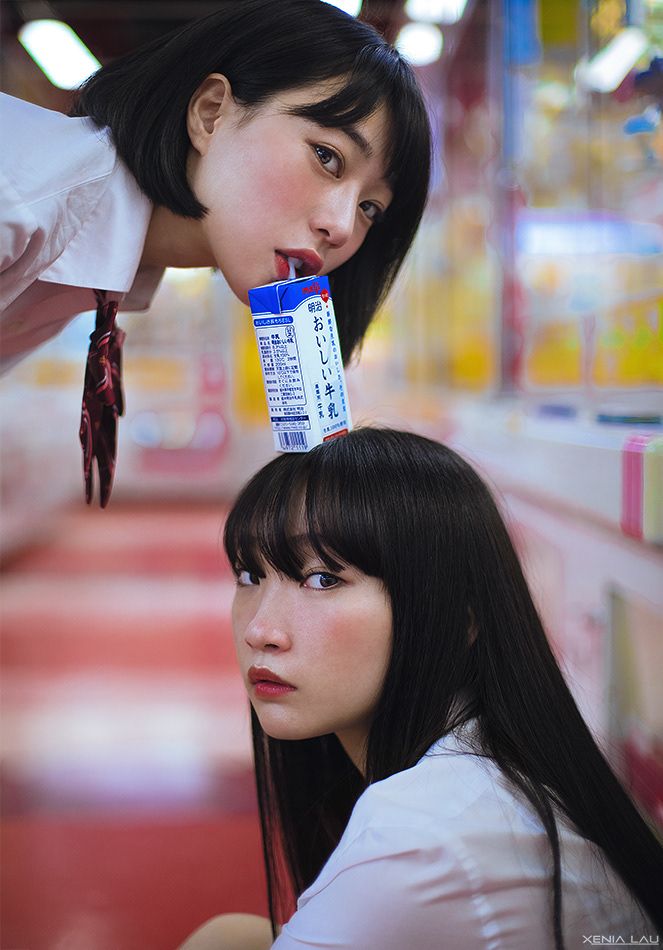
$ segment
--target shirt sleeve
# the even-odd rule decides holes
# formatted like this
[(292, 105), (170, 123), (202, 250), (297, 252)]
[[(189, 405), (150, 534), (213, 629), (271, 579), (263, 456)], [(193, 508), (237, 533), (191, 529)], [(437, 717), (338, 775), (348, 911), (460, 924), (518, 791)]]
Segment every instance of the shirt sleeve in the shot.
[(0, 273), (4, 273), (8, 268), (24, 254), (32, 237), (37, 229), (36, 219), (27, 205), (20, 197), (16, 190), (7, 177), (0, 168), (0, 206), (2, 210), (0, 214)]
[[(402, 950), (411, 946), (421, 950), (436, 950), (461, 946), (473, 950), (470, 898), (464, 873), (455, 860), (441, 847), (432, 845), (419, 830), (414, 838), (412, 829), (390, 829), (386, 831), (367, 829), (339, 855), (335, 852), (312, 887), (302, 895), (297, 910), (273, 945), (274, 950), (377, 950)], [(445, 919), (444, 935), (441, 924)]]

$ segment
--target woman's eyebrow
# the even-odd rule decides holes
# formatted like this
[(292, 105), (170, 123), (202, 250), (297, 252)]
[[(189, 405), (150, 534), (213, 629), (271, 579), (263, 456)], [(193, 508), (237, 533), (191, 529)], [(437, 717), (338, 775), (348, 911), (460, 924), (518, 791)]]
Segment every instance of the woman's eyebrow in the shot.
[[(374, 149), (365, 137), (353, 126), (340, 126), (340, 131), (344, 133), (359, 149), (363, 156), (368, 160), (374, 155)], [(380, 180), (389, 188), (393, 199), (393, 183), (385, 172)]]
[(354, 126), (350, 125), (351, 126), (341, 126), (340, 130), (354, 142), (365, 157), (365, 158), (370, 159), (373, 155), (373, 150), (370, 144), (367, 140)]
[[(369, 159), (373, 156), (374, 152), (373, 148), (364, 135), (353, 125), (338, 125), (334, 123), (330, 123), (315, 117), (309, 116), (304, 117), (322, 129), (336, 129), (346, 135), (359, 149), (365, 158)], [(294, 115), (300, 114), (295, 110)]]

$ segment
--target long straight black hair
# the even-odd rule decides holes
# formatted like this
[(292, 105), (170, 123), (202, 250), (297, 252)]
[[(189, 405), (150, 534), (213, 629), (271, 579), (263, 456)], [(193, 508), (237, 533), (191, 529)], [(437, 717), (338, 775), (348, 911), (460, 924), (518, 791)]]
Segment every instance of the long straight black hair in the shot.
[(383, 219), (371, 227), (359, 251), (330, 275), (342, 351), (346, 362), (364, 336), (372, 317), (393, 283), (415, 235), (426, 201), (430, 175), (431, 133), (425, 102), (411, 67), (374, 29), (320, 0), (243, 0), (222, 5), (221, 9), (104, 66), (81, 86), (71, 115), (88, 116), (100, 127), (109, 126), (117, 151), (146, 195), (155, 203), (183, 216), (200, 219), (207, 211), (192, 192), (187, 179), (187, 159), (190, 149), (186, 120), (189, 101), (206, 76), (217, 71), (229, 78), (234, 98), (247, 108), (258, 107), (276, 94), (292, 88), (339, 79), (343, 80), (335, 94), (291, 111), (327, 127), (343, 127), (361, 121), (385, 105), (389, 119), (388, 176), (394, 197)]
[(252, 713), (256, 772), (272, 922), (281, 921), (292, 909), (292, 897), (310, 885), (337, 844), (359, 794), (367, 785), (414, 766), (435, 741), (458, 725), (457, 695), (470, 697), (463, 716), (478, 719), (481, 754), (491, 757), (530, 802), (543, 821), (553, 854), (551, 925), (557, 948), (563, 948), (560, 851), (554, 808), (560, 809), (588, 840), (596, 843), (653, 921), (663, 928), (663, 849), (609, 767), (581, 716), (552, 653), (507, 530), (489, 490), (471, 466), (449, 448), (412, 433), (366, 428), (319, 446), (307, 454), (285, 454), (270, 462), (247, 484), (230, 513), (225, 530), (225, 548), (232, 566), (263, 575), (267, 564), (290, 578), (302, 579), (302, 542), (292, 536), (304, 513), (307, 542), (332, 572), (345, 563), (382, 580), (390, 598), (393, 620), (393, 651), (368, 738), (365, 780), (350, 761), (334, 735), (288, 742), (268, 737)]

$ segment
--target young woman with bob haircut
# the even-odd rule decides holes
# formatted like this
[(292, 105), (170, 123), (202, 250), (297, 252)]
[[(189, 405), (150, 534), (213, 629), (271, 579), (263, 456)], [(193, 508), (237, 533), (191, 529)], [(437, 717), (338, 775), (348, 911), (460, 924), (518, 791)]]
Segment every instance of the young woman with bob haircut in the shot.
[[(7, 365), (59, 330), (75, 312), (95, 306), (91, 287), (118, 294), (134, 292), (133, 307), (145, 306), (164, 267), (218, 266), (236, 295), (246, 302), (249, 288), (287, 276), (287, 252), (300, 252), (297, 274), (330, 274), (343, 354), (348, 361), (394, 280), (417, 230), (428, 191), (431, 139), (425, 103), (411, 67), (372, 27), (319, 0), (245, 0), (220, 4), (219, 10), (102, 67), (80, 87), (71, 118), (5, 96), (3, 171), (9, 180), (5, 226), (11, 251), (2, 261), (3, 289), (0, 311), (14, 304), (10, 318), (3, 319), (3, 354)], [(17, 310), (36, 304), (35, 294), (17, 301), (36, 282), (42, 285), (30, 328)], [(63, 298), (61, 283), (86, 292)]]
[(239, 663), (251, 701), (256, 773), (272, 923), (247, 914), (216, 917), (188, 939), (186, 950), (259, 950), (270, 946), (296, 895), (299, 905), (273, 944), (279, 950), (334, 947), (349, 950), (548, 950), (571, 950), (595, 936), (625, 941), (651, 938), (663, 924), (663, 850), (614, 775), (585, 725), (552, 653), (507, 530), (489, 490), (470, 465), (446, 446), (410, 433), (365, 428), (301, 454), (283, 454), (259, 471), (241, 493), (226, 523), (225, 546), (237, 579), (232, 622)]
[[(134, 311), (147, 308), (165, 267), (217, 266), (238, 298), (246, 302), (250, 288), (288, 277), (291, 261), (298, 276), (329, 274), (344, 360), (349, 361), (399, 271), (424, 211), (429, 181), (431, 135), (425, 103), (410, 65), (371, 27), (321, 0), (243, 0), (221, 4), (219, 10), (102, 67), (80, 88), (70, 117), (6, 96), (0, 96), (0, 119), (4, 134), (0, 165), (2, 255), (0, 259), (0, 367), (7, 368), (64, 327), (77, 313), (97, 307), (99, 338), (91, 341), (119, 369), (122, 338), (114, 329), (117, 305)], [(118, 380), (104, 402), (121, 413)]]

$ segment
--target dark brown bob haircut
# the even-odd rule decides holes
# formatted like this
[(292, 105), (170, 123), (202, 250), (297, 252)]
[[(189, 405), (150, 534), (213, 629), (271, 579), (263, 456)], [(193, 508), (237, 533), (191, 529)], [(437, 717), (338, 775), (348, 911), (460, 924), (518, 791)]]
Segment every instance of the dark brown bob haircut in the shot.
[(340, 79), (345, 81), (333, 95), (292, 111), (330, 129), (348, 127), (374, 114), (383, 105), (388, 112), (390, 136), (387, 175), (394, 197), (383, 219), (371, 227), (359, 251), (330, 275), (342, 351), (346, 363), (362, 340), (375, 313), (391, 287), (414, 238), (426, 201), (430, 176), (431, 136), (426, 106), (411, 66), (373, 28), (321, 0), (245, 0), (224, 4), (219, 10), (104, 66), (81, 86), (71, 114), (90, 117), (99, 127), (109, 127), (117, 150), (146, 195), (155, 203), (186, 217), (199, 219), (207, 212), (189, 187), (186, 171), (190, 144), (185, 120), (190, 99), (207, 75), (218, 71), (228, 78), (236, 101), (247, 107), (257, 107), (284, 90)]

